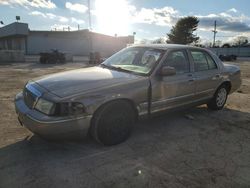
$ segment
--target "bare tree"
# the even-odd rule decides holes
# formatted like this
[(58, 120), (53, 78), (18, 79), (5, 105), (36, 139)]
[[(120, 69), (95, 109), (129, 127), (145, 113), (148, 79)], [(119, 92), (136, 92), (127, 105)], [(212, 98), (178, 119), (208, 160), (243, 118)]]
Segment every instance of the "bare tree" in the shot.
[(152, 44), (162, 44), (166, 43), (164, 38), (161, 37), (152, 41)]
[(235, 38), (233, 42), (235, 46), (242, 46), (248, 43), (248, 37), (242, 36), (237, 36), (239, 37)]

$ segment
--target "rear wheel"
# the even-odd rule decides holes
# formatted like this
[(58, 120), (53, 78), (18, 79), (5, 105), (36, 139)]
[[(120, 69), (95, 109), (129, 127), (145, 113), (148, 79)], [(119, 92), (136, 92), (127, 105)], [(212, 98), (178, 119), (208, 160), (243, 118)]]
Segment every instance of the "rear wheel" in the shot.
[(105, 145), (113, 145), (118, 144), (126, 140), (130, 135), (135, 122), (135, 113), (133, 108), (128, 102), (124, 101), (116, 101), (107, 104), (99, 109), (97, 113), (96, 113), (92, 122), (91, 133), (93, 138), (100, 143), (104, 144)]
[(209, 109), (216, 110), (221, 110), (224, 106), (226, 102), (228, 94), (228, 87), (225, 85), (223, 85), (219, 87), (216, 92), (214, 96), (211, 100), (207, 105)]

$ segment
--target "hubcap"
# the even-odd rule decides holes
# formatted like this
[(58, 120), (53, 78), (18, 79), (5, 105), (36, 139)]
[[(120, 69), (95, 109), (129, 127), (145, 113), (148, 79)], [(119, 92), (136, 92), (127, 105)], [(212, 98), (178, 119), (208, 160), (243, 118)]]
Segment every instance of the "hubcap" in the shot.
[(218, 107), (219, 107), (223, 106), (226, 100), (227, 94), (227, 92), (225, 88), (221, 88), (218, 92), (216, 99), (216, 103)]

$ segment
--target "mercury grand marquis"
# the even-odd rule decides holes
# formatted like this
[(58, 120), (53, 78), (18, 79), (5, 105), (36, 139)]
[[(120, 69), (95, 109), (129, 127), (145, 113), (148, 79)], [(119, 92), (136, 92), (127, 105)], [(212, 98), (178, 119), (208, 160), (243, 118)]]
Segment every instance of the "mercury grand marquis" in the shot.
[(49, 136), (68, 134), (76, 132), (81, 132), (85, 135), (89, 134), (97, 141), (105, 145), (112, 145), (120, 143), (128, 138), (135, 123), (138, 118), (143, 116), (147, 117), (155, 113), (186, 106), (194, 106), (204, 104), (211, 110), (218, 110), (222, 109), (227, 100), (227, 96), (238, 89), (241, 84), (240, 69), (233, 65), (223, 64), (217, 56), (208, 50), (200, 48), (182, 45), (138, 45), (123, 49), (106, 60), (101, 64), (97, 66), (85, 68), (53, 74), (28, 81), (22, 92), (18, 93), (15, 98), (15, 105), (20, 123), (34, 133), (44, 137)]

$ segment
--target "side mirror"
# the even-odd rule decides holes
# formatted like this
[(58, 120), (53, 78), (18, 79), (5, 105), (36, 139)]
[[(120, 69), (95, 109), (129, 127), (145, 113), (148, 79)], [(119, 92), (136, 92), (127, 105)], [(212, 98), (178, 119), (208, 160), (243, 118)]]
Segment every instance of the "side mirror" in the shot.
[(167, 66), (163, 66), (160, 71), (160, 75), (163, 76), (169, 76), (176, 75), (176, 71), (174, 67)]

